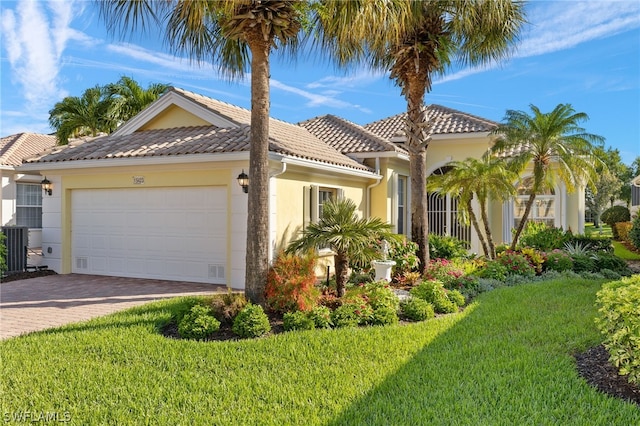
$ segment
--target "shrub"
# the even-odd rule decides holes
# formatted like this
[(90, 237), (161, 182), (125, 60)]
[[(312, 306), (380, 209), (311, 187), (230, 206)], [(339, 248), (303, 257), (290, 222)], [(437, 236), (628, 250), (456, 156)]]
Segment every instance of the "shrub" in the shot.
[(519, 244), (523, 247), (531, 247), (539, 250), (546, 251), (562, 248), (563, 244), (571, 237), (570, 233), (566, 232), (559, 228), (550, 227), (545, 224), (540, 222), (528, 221), (519, 239)]
[(528, 261), (526, 257), (523, 255), (514, 251), (508, 250), (498, 255), (496, 260), (503, 265), (507, 267), (508, 274), (513, 274), (531, 277), (535, 275), (535, 271)]
[(640, 213), (636, 215), (636, 216), (632, 222), (632, 227), (629, 233), (629, 239), (631, 243), (632, 244), (638, 249), (640, 249)]
[(546, 257), (544, 252), (542, 252), (530, 247), (526, 247), (521, 250), (521, 252), (525, 257), (529, 263), (534, 269), (536, 275), (540, 275), (542, 272), (544, 262)]
[(491, 279), (500, 281), (504, 281), (509, 272), (508, 268), (500, 262), (496, 260), (492, 260), (485, 263), (483, 267), (477, 272), (478, 278)]
[(297, 311), (293, 312), (288, 312), (283, 315), (283, 327), (285, 331), (300, 330), (310, 330), (315, 328), (315, 322), (308, 315), (308, 313), (301, 311)]
[(561, 272), (573, 269), (573, 261), (571, 257), (565, 252), (556, 248), (552, 252), (546, 253), (546, 259), (543, 265), (545, 271), (554, 271)]
[(615, 271), (608, 269), (604, 268), (606, 269), (601, 269), (599, 272), (604, 278), (612, 280), (619, 280), (623, 277), (622, 276), (621, 274)]
[(619, 222), (626, 222), (630, 221), (630, 212), (628, 208), (624, 206), (617, 205), (610, 208), (606, 210), (602, 213), (601, 218), (602, 222), (607, 223), (611, 227), (612, 231), (613, 238), (617, 240), (619, 238), (615, 224)]
[(406, 238), (401, 240), (393, 240), (389, 241), (389, 260), (395, 261), (396, 263), (393, 269), (393, 276), (395, 277), (402, 276), (413, 271), (418, 268), (420, 262), (416, 254), (418, 249), (418, 244), (411, 241), (407, 241)]
[(374, 310), (363, 297), (359, 295), (347, 295), (342, 305), (333, 311), (331, 315), (331, 321), (335, 327), (350, 327), (360, 325), (364, 325), (370, 323), (373, 317)]
[(629, 234), (632, 228), (632, 222), (619, 222), (614, 224), (615, 227), (620, 240), (623, 241), (630, 241)]
[(331, 321), (331, 311), (328, 307), (324, 306), (315, 306), (308, 314), (309, 318), (313, 321), (316, 328), (330, 328), (332, 324)]
[(478, 277), (471, 275), (465, 275), (454, 279), (446, 283), (443, 283), (445, 288), (448, 290), (457, 290), (462, 294), (468, 297), (473, 297), (478, 294), (479, 286)]
[(466, 302), (464, 297), (459, 291), (455, 290), (451, 290), (446, 293), (447, 297), (451, 302), (460, 307), (464, 306)]
[(619, 257), (613, 254), (601, 252), (594, 255), (594, 268), (596, 272), (604, 269), (608, 269), (623, 275), (630, 275), (630, 271), (626, 261)]
[(578, 273), (585, 272), (595, 272), (596, 268), (596, 265), (594, 260), (594, 256), (588, 254), (584, 254), (578, 253), (580, 254), (575, 254), (571, 255), (573, 263), (573, 271)]
[(442, 283), (437, 281), (423, 281), (422, 283), (410, 290), (412, 296), (422, 299), (432, 304), (436, 313), (450, 313), (458, 311), (455, 303), (451, 302), (447, 296), (447, 292), (444, 288)]
[(629, 278), (605, 284), (597, 294), (598, 315), (596, 319), (596, 324), (605, 337), (604, 344), (610, 355), (610, 361), (618, 368), (621, 375), (628, 375), (628, 381), (640, 386), (640, 274)]
[(393, 280), (395, 284), (402, 286), (412, 286), (416, 284), (422, 277), (421, 273), (417, 272), (407, 272), (400, 275), (396, 275)]
[(3, 234), (5, 233), (0, 232), (0, 278), (7, 269), (6, 258), (7, 253), (7, 249), (5, 245), (4, 241), (7, 237)]
[(265, 298), (267, 306), (274, 311), (281, 312), (300, 310), (304, 311), (312, 309), (316, 304), (319, 293), (315, 286), (316, 277), (315, 273), (316, 257), (310, 253), (304, 256), (292, 254), (280, 253), (277, 257), (269, 271), (265, 292)]
[(423, 321), (434, 317), (435, 315), (433, 305), (422, 299), (416, 297), (412, 297), (401, 302), (401, 311), (404, 318), (411, 321)]
[(374, 311), (381, 308), (388, 308), (397, 311), (399, 307), (399, 300), (397, 296), (393, 291), (387, 282), (383, 281), (365, 284), (364, 288), (363, 295), (373, 309)]
[(397, 310), (386, 306), (384, 306), (374, 309), (371, 321), (372, 325), (389, 325), (397, 323), (399, 319), (398, 317)]
[(209, 307), (199, 304), (195, 304), (190, 310), (178, 323), (178, 332), (183, 338), (201, 340), (205, 339), (220, 328), (221, 323), (213, 315), (213, 313)]
[(244, 295), (240, 293), (233, 293), (230, 289), (228, 293), (221, 296), (212, 298), (210, 303), (214, 316), (223, 323), (232, 324), (234, 319), (237, 315), (248, 303)]
[(429, 247), (430, 257), (434, 259), (444, 259), (465, 258), (468, 256), (467, 245), (464, 241), (450, 236), (441, 236), (434, 234), (429, 234)]
[(452, 261), (440, 258), (438, 259), (432, 259), (425, 271), (424, 276), (425, 280), (439, 281), (444, 284), (461, 277), (464, 275), (464, 271), (456, 266)]
[(232, 328), (233, 332), (242, 338), (251, 338), (263, 336), (271, 330), (269, 320), (263, 309), (260, 305), (255, 305), (249, 302), (238, 314), (234, 320)]

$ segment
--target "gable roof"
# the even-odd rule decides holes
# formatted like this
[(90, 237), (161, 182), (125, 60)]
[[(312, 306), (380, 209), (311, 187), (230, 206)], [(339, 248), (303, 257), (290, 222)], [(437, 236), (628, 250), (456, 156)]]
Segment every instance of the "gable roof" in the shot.
[[(170, 156), (202, 154), (213, 154), (249, 151), (251, 111), (177, 88), (171, 88), (168, 93), (173, 97), (177, 96), (220, 118), (211, 120), (226, 125), (197, 126), (135, 131), (146, 123), (136, 117), (124, 125), (126, 129), (117, 131), (110, 135), (90, 140), (72, 141), (68, 146), (58, 146), (43, 154), (27, 159), (25, 163), (49, 163), (71, 161)], [(269, 150), (282, 155), (360, 170), (371, 171), (368, 167), (340, 153), (300, 126), (271, 118)], [(158, 101), (167, 105), (164, 94)]]
[(327, 115), (303, 121), (298, 124), (303, 127), (323, 141), (344, 154), (349, 154), (379, 152), (395, 152), (407, 154), (406, 150), (371, 132), (365, 128), (349, 121), (333, 115)]
[[(499, 123), (453, 109), (438, 105), (433, 104), (426, 107), (428, 114), (434, 125), (431, 135), (466, 134), (491, 132)], [(405, 135), (404, 129), (407, 116), (406, 112), (370, 123), (364, 126), (369, 131), (383, 138), (390, 140), (400, 137), (404, 139)]]
[(0, 165), (5, 166), (17, 166), (21, 164), (24, 158), (32, 156), (56, 145), (57, 141), (55, 136), (42, 134), (30, 133), (20, 133), (4, 137), (0, 139)]

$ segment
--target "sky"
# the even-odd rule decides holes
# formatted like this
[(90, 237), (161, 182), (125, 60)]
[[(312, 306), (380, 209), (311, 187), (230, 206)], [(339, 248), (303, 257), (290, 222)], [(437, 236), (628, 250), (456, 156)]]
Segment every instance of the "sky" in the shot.
[[(562, 103), (570, 103), (577, 112), (585, 112), (590, 120), (581, 124), (589, 132), (606, 138), (605, 146), (618, 149), (625, 163), (630, 164), (640, 153), (640, 0), (604, 1), (528, 1), (526, 9), (528, 23), (524, 26), (510, 58), (483, 68), (471, 68), (455, 65), (442, 76), (435, 76), (432, 91), (425, 96), (426, 104), (438, 104), (498, 122), (502, 121), (507, 110), (530, 111), (531, 104), (545, 113)], [(187, 58), (170, 54), (158, 29), (124, 38), (108, 33), (93, 1), (67, 1), (2, 0), (0, 28), (0, 136), (23, 132), (51, 133), (48, 111), (66, 96), (80, 96), (88, 88), (115, 82), (122, 76), (130, 76), (145, 87), (151, 83), (165, 83), (250, 109), (250, 78), (231, 82), (219, 74), (214, 64), (194, 64)], [(330, 113), (362, 125), (406, 111), (406, 102), (387, 72), (370, 70), (363, 66), (339, 70), (318, 55), (302, 52), (293, 60), (281, 57), (275, 52), (271, 64), (271, 116), (293, 123)]]

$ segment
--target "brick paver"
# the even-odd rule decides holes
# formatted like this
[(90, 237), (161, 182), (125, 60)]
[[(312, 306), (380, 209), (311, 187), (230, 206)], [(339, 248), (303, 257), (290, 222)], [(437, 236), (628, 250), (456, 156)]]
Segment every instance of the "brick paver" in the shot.
[(225, 286), (184, 282), (99, 276), (76, 274), (54, 275), (16, 281), (0, 284), (0, 340), (30, 332), (81, 321), (111, 313), (155, 300), (185, 295), (207, 294), (228, 291)]

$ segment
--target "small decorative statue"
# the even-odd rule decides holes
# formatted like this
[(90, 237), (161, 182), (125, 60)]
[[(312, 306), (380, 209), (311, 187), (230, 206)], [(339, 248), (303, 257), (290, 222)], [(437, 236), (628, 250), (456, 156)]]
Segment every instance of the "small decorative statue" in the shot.
[(382, 240), (381, 243), (381, 249), (383, 257), (383, 261), (385, 261), (388, 259), (389, 251), (389, 244), (386, 240)]

